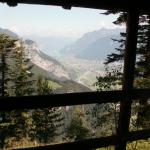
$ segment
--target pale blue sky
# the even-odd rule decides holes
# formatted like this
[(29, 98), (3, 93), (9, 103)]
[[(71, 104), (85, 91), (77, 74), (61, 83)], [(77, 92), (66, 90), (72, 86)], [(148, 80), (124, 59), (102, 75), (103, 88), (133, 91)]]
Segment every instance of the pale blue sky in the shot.
[(13, 31), (22, 36), (32, 35), (49, 36), (54, 36), (59, 37), (57, 36), (75, 37), (79, 37), (83, 34), (87, 32), (97, 30), (103, 27), (110, 28), (115, 28), (115, 27), (112, 23), (116, 18), (118, 16), (112, 15), (107, 16), (99, 14), (105, 11), (92, 9), (77, 8), (73, 8), (70, 10), (66, 10), (61, 7), (48, 6), (32, 5), (19, 5), (16, 7), (10, 7), (5, 4), (0, 4), (0, 27), (3, 28), (7, 28)]

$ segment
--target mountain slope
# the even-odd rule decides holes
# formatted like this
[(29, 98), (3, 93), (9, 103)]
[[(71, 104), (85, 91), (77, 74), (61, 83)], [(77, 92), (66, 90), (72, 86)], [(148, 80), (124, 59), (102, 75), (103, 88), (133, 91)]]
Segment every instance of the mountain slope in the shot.
[(67, 79), (69, 80), (60, 80), (59, 78), (55, 78), (57, 77), (52, 75), (52, 74), (50, 75), (48, 71), (45, 70), (34, 64), (31, 70), (31, 71), (34, 75), (34, 77), (35, 81), (38, 77), (38, 76), (42, 76), (44, 78), (48, 79), (48, 80), (58, 84), (60, 86), (53, 92), (58, 93), (62, 93), (77, 92), (89, 92), (92, 90), (87, 87), (74, 81)]
[(14, 38), (18, 38), (18, 35), (11, 31), (7, 29), (0, 28), (0, 34), (6, 34)]
[(115, 48), (119, 46), (118, 42), (114, 42), (113, 43), (112, 38), (117, 39), (119, 39), (119, 35), (109, 35), (109, 36), (101, 38), (100, 38), (94, 42), (90, 44), (87, 48), (84, 49), (76, 55), (79, 58), (90, 59), (94, 60), (95, 59), (104, 60), (107, 56), (109, 54), (115, 50)]
[(69, 75), (67, 71), (65, 69), (58, 61), (51, 57), (47, 55), (40, 51), (40, 49), (39, 49), (37, 44), (34, 41), (30, 40), (25, 40), (25, 46), (27, 57), (30, 59), (31, 63), (36, 65), (37, 66), (38, 66), (44, 70), (48, 72), (49, 72), (49, 76), (54, 77), (52, 78), (62, 80), (66, 80), (70, 79)]
[(26, 40), (25, 42), (25, 46), (27, 54), (28, 57), (33, 65), (33, 67), (31, 71), (37, 76), (41, 76), (51, 81), (53, 81), (59, 85), (59, 89), (58, 87), (55, 91), (57, 93), (79, 92), (84, 92), (91, 91), (90, 89), (85, 86), (80, 84), (76, 82), (71, 80), (69, 73), (67, 71), (61, 63), (60, 63), (55, 59), (47, 55), (40, 51), (40, 50), (35, 42), (31, 40)]
[[(54, 92), (57, 93), (61, 93), (76, 92), (80, 92), (91, 91), (90, 89), (85, 86), (80, 84), (76, 82), (71, 80), (70, 75), (62, 64), (55, 59), (47, 55), (41, 51), (40, 50), (38, 46), (34, 41), (30, 40), (25, 40), (24, 43), (26, 57), (30, 60), (29, 63), (29, 64), (33, 66), (31, 70), (31, 71), (34, 75), (32, 79), (37, 80), (38, 77), (41, 76), (44, 78), (48, 79), (51, 84), (55, 84), (55, 88), (56, 88)], [(19, 38), (18, 35), (7, 29), (4, 29), (0, 28), (0, 34), (7, 34), (12, 37), (15, 38)]]
[(75, 40), (74, 38), (66, 37), (59, 37), (43, 36), (33, 35), (29, 35), (26, 37), (24, 38), (33, 39), (31, 40), (36, 41), (36, 44), (37, 42), (39, 46), (42, 51), (48, 55), (49, 55), (53, 57), (59, 57), (59, 51), (64, 47), (67, 45), (68, 45), (72, 44)]
[(61, 50), (61, 54), (64, 56), (72, 56), (85, 59), (99, 59), (103, 60), (105, 59), (107, 54), (111, 53), (118, 45), (118, 43), (116, 42), (112, 42), (111, 38), (115, 38), (119, 39), (120, 37), (119, 33), (123, 31), (123, 29), (104, 29), (104, 28), (97, 31), (90, 32), (85, 34), (73, 44), (65, 47)]

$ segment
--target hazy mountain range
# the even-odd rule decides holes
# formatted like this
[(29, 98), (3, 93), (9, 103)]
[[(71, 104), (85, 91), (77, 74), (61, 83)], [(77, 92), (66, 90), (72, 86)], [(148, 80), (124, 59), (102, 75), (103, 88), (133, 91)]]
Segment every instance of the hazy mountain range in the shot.
[(72, 44), (65, 47), (60, 51), (63, 56), (73, 56), (79, 58), (87, 59), (91, 59), (95, 60), (96, 59), (100, 60), (104, 60), (108, 54), (109, 54), (114, 51), (117, 46), (118, 48), (118, 42), (113, 42), (112, 39), (118, 39), (120, 38), (120, 34), (118, 34), (124, 30), (122, 29), (107, 29), (103, 28), (97, 31), (90, 32), (85, 34), (75, 42)]
[(47, 54), (53, 57), (59, 58), (69, 56), (73, 56), (79, 58), (93, 60), (104, 60), (108, 54), (114, 51), (117, 46), (118, 48), (118, 42), (114, 42), (113, 43), (112, 38), (117, 39), (121, 38), (119, 33), (124, 31), (126, 29), (122, 29), (116, 28), (117, 29), (112, 29), (100, 28), (102, 29), (91, 32), (86, 33), (78, 39), (77, 40), (72, 38), (62, 37), (47, 37), (31, 35), (28, 37), (26, 38), (29, 38), (36, 42), (42, 51)]
[(125, 29), (108, 29), (102, 28), (104, 29), (96, 30), (98, 31), (89, 32), (85, 34), (80, 38), (72, 44), (67, 46), (60, 50), (60, 56), (62, 56), (58, 58), (61, 62), (61, 63), (65, 65), (69, 72), (73, 72), (72, 74), (73, 79), (78, 82), (83, 84), (93, 89), (93, 90), (97, 90), (95, 86), (93, 86), (96, 81), (97, 81), (96, 77), (99, 76), (103, 76), (105, 73), (104, 66), (104, 62), (108, 54), (110, 54), (116, 50), (114, 49), (119, 47), (118, 42), (113, 42), (112, 38), (113, 39), (120, 39), (120, 32), (124, 32)]
[[(33, 65), (33, 67), (31, 71), (34, 75), (34, 78), (37, 78), (38, 76), (42, 76), (42, 77), (47, 79), (52, 82), (50, 82), (55, 88), (55, 92), (58, 93), (78, 92), (82, 92), (91, 91), (90, 89), (85, 86), (78, 83), (72, 80), (70, 75), (67, 71), (64, 66), (55, 59), (50, 56), (47, 55), (40, 50), (37, 43), (29, 39), (24, 41), (24, 45), (25, 49), (26, 57), (30, 59), (30, 61), (29, 63)], [(0, 28), (0, 33), (3, 34), (3, 33), (7, 34), (12, 37), (17, 38), (19, 38), (19, 36), (11, 31), (7, 29), (4, 29)]]
[(33, 65), (32, 72), (36, 75), (40, 75), (45, 78), (51, 81), (54, 86), (56, 87), (55, 92), (58, 93), (79, 92), (83, 92), (90, 91), (90, 89), (85, 86), (73, 81), (71, 75), (63, 65), (58, 61), (52, 57), (47, 55), (40, 50), (38, 46), (34, 41), (30, 40), (24, 40), (25, 44), (26, 52), (28, 53), (28, 57)]
[[(82, 37), (75, 41), (72, 39), (65, 38), (59, 37), (61, 38), (51, 37), (40, 37), (30, 36), (28, 37), (33, 39), (24, 40), (25, 45), (27, 53), (31, 63), (34, 64), (33, 70), (36, 74), (40, 74), (45, 77), (57, 82), (66, 82), (69, 86), (69, 82), (73, 84), (78, 84), (78, 88), (82, 84), (87, 86), (91, 88), (93, 84), (96, 80), (96, 76), (102, 75), (104, 74), (103, 63), (107, 55), (113, 52), (118, 46), (118, 42), (113, 42), (111, 38), (117, 39), (121, 38), (119, 33), (124, 31), (124, 29), (107, 29), (103, 28), (96, 31), (85, 33)], [(0, 33), (6, 33), (13, 37), (19, 37), (17, 34), (7, 29), (0, 28)], [(33, 41), (34, 38), (38, 42)], [(75, 86), (70, 85), (74, 88)], [(70, 91), (75, 91), (71, 89)], [(55, 58), (52, 56), (56, 56)], [(65, 85), (64, 83), (62, 87)], [(89, 89), (84, 88), (87, 90)]]
[[(65, 38), (59, 37), (42, 37), (32, 35), (27, 38), (31, 39), (37, 43), (40, 50), (52, 57), (54, 56), (58, 57), (73, 56), (78, 58), (89, 59), (96, 59), (103, 60), (106, 58), (107, 54), (109, 54), (114, 51), (117, 46), (118, 48), (118, 42), (114, 42), (113, 43), (112, 38), (117, 39), (121, 38), (119, 33), (124, 31), (126, 29), (110, 29), (102, 28), (102, 29), (95, 31), (86, 33), (81, 37), (75, 41), (75, 39), (69, 38), (63, 37)], [(15, 33), (7, 29), (4, 29), (0, 28), (0, 33), (7, 33), (12, 36), (15, 37), (19, 36)]]
[(31, 39), (37, 43), (38, 43), (38, 45), (41, 50), (42, 51), (48, 55), (54, 57), (56, 57), (60, 55), (59, 51), (64, 47), (67, 45), (68, 45), (72, 44), (75, 40), (76, 39), (65, 37), (54, 37), (44, 36), (46, 37), (42, 36), (34, 35), (30, 35), (23, 38)]

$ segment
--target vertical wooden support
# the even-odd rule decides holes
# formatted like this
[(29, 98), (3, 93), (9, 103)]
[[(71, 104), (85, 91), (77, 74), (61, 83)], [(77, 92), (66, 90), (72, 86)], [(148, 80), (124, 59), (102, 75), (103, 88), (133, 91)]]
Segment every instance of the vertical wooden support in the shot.
[(127, 33), (125, 50), (124, 67), (123, 87), (123, 91), (124, 91), (126, 96), (125, 97), (123, 101), (121, 102), (120, 107), (119, 121), (118, 124), (117, 134), (120, 140), (120, 143), (114, 148), (117, 150), (126, 150), (126, 143), (127, 145), (126, 137), (128, 133), (129, 129), (129, 125), (131, 114), (131, 105), (132, 101), (131, 96), (131, 90), (133, 89), (134, 73), (136, 57), (137, 36), (138, 28), (138, 23), (139, 15), (137, 11), (133, 10), (129, 10), (128, 12), (127, 29)]
[(5, 53), (5, 48), (3, 48), (2, 51), (2, 58), (1, 56), (2, 63), (1, 76), (1, 95), (0, 96), (3, 97), (5, 96), (5, 89), (4, 88), (5, 84), (4, 79), (5, 81), (5, 72), (6, 66)]

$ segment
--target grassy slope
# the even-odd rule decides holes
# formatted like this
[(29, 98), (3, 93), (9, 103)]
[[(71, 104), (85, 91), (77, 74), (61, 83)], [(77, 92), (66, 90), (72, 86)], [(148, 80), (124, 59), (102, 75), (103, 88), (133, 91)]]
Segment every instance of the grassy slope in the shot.
[(53, 89), (54, 87), (55, 92), (58, 93), (76, 92), (84, 92), (91, 91), (91, 90), (83, 85), (80, 84), (71, 80), (63, 80), (59, 79), (55, 76), (47, 71), (35, 65), (33, 66), (31, 71), (35, 74), (34, 78), (35, 80), (39, 77), (37, 76), (41, 76), (49, 80), (49, 81), (51, 85)]

